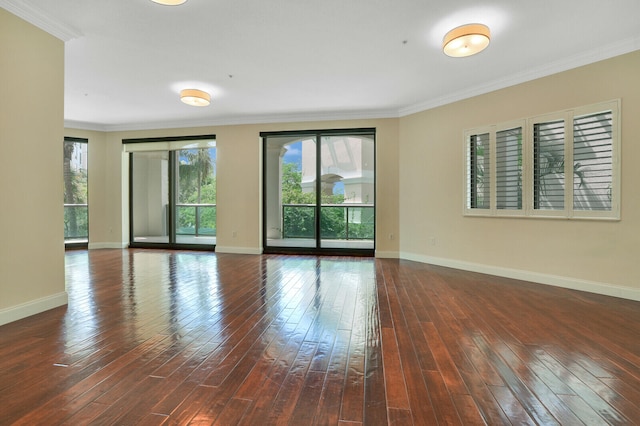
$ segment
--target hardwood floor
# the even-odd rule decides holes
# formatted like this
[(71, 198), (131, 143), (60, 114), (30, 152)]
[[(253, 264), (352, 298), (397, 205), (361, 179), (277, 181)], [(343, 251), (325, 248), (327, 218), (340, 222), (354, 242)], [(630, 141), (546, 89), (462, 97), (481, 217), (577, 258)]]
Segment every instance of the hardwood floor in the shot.
[(261, 256), (129, 249), (66, 252), (66, 264), (69, 305), (0, 327), (0, 424), (48, 425), (121, 424), (320, 425), (555, 424), (631, 424), (640, 422), (640, 303), (411, 262), (386, 259), (267, 255)]

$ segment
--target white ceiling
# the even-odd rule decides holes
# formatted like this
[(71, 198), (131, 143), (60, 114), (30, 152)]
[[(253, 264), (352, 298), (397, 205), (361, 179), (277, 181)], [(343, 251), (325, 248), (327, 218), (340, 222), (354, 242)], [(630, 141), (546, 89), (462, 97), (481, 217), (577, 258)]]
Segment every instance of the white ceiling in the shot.
[[(483, 0), (190, 0), (178, 7), (161, 6), (149, 0), (0, 0), (0, 6), (44, 29), (65, 41), (65, 119), (68, 125), (86, 129), (114, 130), (350, 118), (398, 117), (549, 74), (640, 49), (640, 0)], [(489, 48), (477, 56), (459, 59), (449, 58), (441, 52), (441, 41), (447, 30), (472, 21), (489, 25), (493, 37)], [(210, 107), (196, 108), (180, 103), (178, 93), (183, 87), (208, 90), (213, 98)]]

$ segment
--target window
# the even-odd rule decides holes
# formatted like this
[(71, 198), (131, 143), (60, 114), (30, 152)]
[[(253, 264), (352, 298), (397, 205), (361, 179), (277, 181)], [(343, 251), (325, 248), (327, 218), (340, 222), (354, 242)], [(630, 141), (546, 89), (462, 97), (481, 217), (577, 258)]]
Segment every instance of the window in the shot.
[(533, 209), (538, 210), (564, 210), (565, 168), (565, 124), (564, 120), (551, 121), (533, 124)]
[(64, 210), (64, 237), (66, 246), (83, 245), (88, 244), (89, 233), (88, 219), (88, 140), (78, 138), (64, 137), (63, 160)]
[(475, 209), (489, 209), (491, 200), (490, 191), (490, 179), (491, 175), (490, 160), (490, 137), (489, 133), (469, 135), (468, 160), (469, 180), (468, 207)]
[(496, 132), (496, 208), (500, 210), (522, 210), (522, 127), (510, 128), (512, 129), (501, 130)]
[(465, 215), (519, 216), (577, 218), (596, 218), (619, 219), (619, 100), (527, 119), (517, 122), (470, 130), (465, 133), (466, 184), (465, 193)]
[(614, 168), (613, 156), (614, 152), (613, 141), (613, 111), (604, 111), (575, 117), (573, 121), (573, 172), (574, 176), (573, 193), (573, 211), (611, 211), (612, 207), (614, 178), (613, 174)]

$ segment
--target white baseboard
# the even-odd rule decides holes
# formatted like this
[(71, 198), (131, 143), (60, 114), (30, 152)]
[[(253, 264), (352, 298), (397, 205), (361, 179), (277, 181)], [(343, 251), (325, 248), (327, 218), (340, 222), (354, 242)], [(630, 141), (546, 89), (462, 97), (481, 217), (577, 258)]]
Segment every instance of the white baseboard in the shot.
[(67, 291), (27, 302), (14, 306), (8, 308), (0, 309), (0, 325), (2, 325), (28, 317), (60, 306), (66, 305), (68, 302), (68, 296)]
[(215, 250), (216, 253), (244, 254), (258, 255), (262, 254), (262, 249), (260, 248), (235, 247), (231, 246), (222, 246), (216, 245)]
[(88, 244), (88, 248), (89, 250), (96, 249), (122, 249), (127, 248), (128, 244), (129, 243), (109, 242), (103, 242), (101, 243), (90, 243)]
[(637, 289), (598, 282), (522, 270), (498, 267), (450, 259), (434, 257), (405, 252), (400, 252), (400, 258), (402, 259), (474, 272), (527, 281), (587, 292), (616, 297), (637, 301), (640, 301), (640, 289)]
[(375, 253), (375, 257), (378, 258), (386, 258), (395, 259), (399, 258), (399, 252), (395, 251), (380, 251), (376, 250)]

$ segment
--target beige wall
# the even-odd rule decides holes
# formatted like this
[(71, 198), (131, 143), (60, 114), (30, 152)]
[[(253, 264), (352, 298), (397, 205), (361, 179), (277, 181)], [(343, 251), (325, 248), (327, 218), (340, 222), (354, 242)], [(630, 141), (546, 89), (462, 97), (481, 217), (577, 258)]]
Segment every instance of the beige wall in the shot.
[(364, 120), (221, 126), (158, 130), (118, 132), (93, 132), (66, 128), (66, 136), (83, 137), (89, 139), (89, 200), (90, 206), (89, 231), (91, 248), (120, 247), (128, 241), (128, 215), (127, 160), (122, 151), (122, 140), (132, 138), (162, 137), (207, 134), (215, 134), (217, 149), (217, 226), (217, 248), (219, 252), (259, 253), (262, 247), (261, 236), (261, 147), (260, 132), (295, 130), (374, 127), (377, 129), (376, 147), (377, 151), (377, 230), (378, 234), (377, 251), (381, 256), (398, 257), (398, 237), (398, 119), (382, 119), (378, 120)]
[(0, 210), (0, 324), (67, 303), (64, 278), (62, 143), (63, 131), (64, 43), (0, 8), (0, 149), (0, 196), (2, 200)]
[[(640, 256), (640, 195), (636, 184), (640, 181), (640, 169), (634, 165), (640, 160), (640, 145), (636, 139), (640, 129), (640, 51), (405, 117), (400, 120), (400, 251), (404, 258), (515, 277), (631, 298), (640, 300), (640, 269), (636, 266)], [(622, 99), (622, 166), (621, 221), (611, 221), (463, 217), (463, 130), (610, 100), (616, 98)]]

